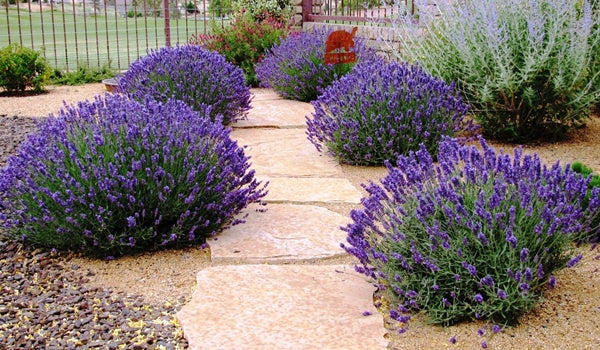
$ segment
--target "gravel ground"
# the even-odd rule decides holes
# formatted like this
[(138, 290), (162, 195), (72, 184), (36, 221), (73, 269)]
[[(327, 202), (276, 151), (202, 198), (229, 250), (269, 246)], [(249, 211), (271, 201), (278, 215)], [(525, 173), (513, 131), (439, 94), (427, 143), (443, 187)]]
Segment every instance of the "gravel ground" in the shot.
[(19, 146), (26, 138), (26, 134), (36, 129), (36, 119), (40, 118), (29, 117), (9, 116), (0, 114), (0, 166), (5, 165), (8, 157), (16, 152)]
[(185, 300), (174, 303), (167, 302), (161, 305), (149, 304), (140, 296), (114, 292), (107, 288), (90, 287), (87, 283), (94, 272), (82, 270), (79, 265), (71, 263), (68, 256), (32, 249), (17, 243), (0, 240), (0, 283), (1, 287), (0, 300), (0, 349), (180, 349), (187, 348), (187, 343), (174, 315)]

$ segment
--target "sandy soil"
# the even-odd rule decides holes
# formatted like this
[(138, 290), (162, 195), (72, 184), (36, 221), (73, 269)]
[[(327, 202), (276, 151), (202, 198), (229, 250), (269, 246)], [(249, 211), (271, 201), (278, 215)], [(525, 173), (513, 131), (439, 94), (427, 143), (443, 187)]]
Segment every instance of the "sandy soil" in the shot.
[[(600, 348), (600, 286), (600, 249), (581, 248), (584, 255), (582, 262), (573, 268), (563, 270), (557, 274), (558, 284), (554, 290), (548, 291), (542, 304), (533, 311), (523, 317), (519, 326), (491, 335), (489, 329), (483, 337), (477, 337), (477, 329), (484, 326), (481, 322), (470, 322), (446, 328), (428, 325), (420, 321), (413, 322), (408, 332), (401, 334), (394, 332), (398, 325), (388, 322), (390, 349), (481, 349), (481, 341), (487, 341), (490, 349), (595, 349)], [(189, 248), (123, 258), (109, 262), (76, 257), (70, 262), (94, 273), (89, 284), (108, 287), (131, 294), (140, 294), (150, 300), (163, 302), (191, 296), (195, 286), (195, 276), (197, 272), (211, 265), (209, 250)], [(580, 161), (594, 169), (600, 170), (600, 117), (594, 117), (589, 120), (587, 127), (577, 131), (568, 142), (530, 145), (524, 147), (526, 152), (537, 152), (546, 163), (551, 164), (560, 159), (562, 164)], [(47, 93), (35, 96), (15, 97), (0, 97), (0, 115), (44, 116), (58, 111), (64, 100), (70, 104), (105, 92), (103, 84), (91, 84), (78, 87), (50, 87)], [(370, 180), (376, 180), (385, 176), (386, 172), (383, 167), (363, 167), (343, 166), (343, 170), (348, 179), (357, 186)], [(347, 215), (353, 206), (338, 204), (328, 206), (328, 209)], [(351, 256), (331, 261), (307, 261), (302, 263), (353, 263)], [(496, 147), (512, 152), (513, 145), (491, 143)], [(455, 335), (457, 341), (455, 345), (450, 344), (449, 339)]]

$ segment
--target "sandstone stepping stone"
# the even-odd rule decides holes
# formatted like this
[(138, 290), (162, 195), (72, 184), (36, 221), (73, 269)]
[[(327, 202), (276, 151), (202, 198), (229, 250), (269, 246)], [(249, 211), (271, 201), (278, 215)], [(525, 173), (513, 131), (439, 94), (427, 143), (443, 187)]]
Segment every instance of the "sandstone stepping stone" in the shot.
[(339, 256), (347, 254), (339, 245), (346, 240), (346, 233), (339, 228), (351, 221), (348, 217), (318, 206), (287, 204), (268, 204), (266, 212), (257, 212), (258, 205), (252, 205), (245, 209), (241, 216), (248, 214), (245, 223), (234, 226), (222, 232), (213, 239), (208, 240), (210, 247), (212, 262), (263, 263), (281, 263)]
[(307, 203), (311, 202), (330, 203), (344, 203), (359, 204), (362, 197), (361, 192), (349, 181), (345, 178), (306, 178), (284, 177), (274, 177), (270, 178), (260, 178), (261, 181), (269, 181), (268, 193), (264, 200), (271, 203)]
[(319, 153), (312, 144), (308, 141), (304, 132), (297, 129), (242, 129), (233, 129), (231, 136), (240, 146), (247, 145), (246, 154), (251, 156), (252, 167), (258, 176), (264, 176), (269, 177), (278, 176), (311, 177), (343, 177), (343, 173), (339, 164), (334, 158)]
[(275, 100), (252, 100), (252, 109), (249, 111), (247, 119), (238, 121), (231, 125), (235, 128), (251, 128), (259, 127), (282, 128), (306, 128), (305, 116), (310, 116), (314, 111), (314, 107), (309, 103), (301, 102), (292, 100), (279, 99)]
[(282, 98), (281, 96), (276, 93), (273, 89), (267, 88), (253, 88), (251, 89), (252, 97), (252, 101), (276, 100), (281, 100)]
[(356, 273), (352, 266), (340, 265), (231, 265), (210, 267), (197, 274), (197, 287), (190, 302), (176, 314), (191, 350), (211, 349), (259, 350), (267, 349), (304, 350), (312, 349), (327, 350), (367, 350), (385, 349), (387, 345), (382, 317), (373, 306), (373, 286), (368, 283), (363, 276)]

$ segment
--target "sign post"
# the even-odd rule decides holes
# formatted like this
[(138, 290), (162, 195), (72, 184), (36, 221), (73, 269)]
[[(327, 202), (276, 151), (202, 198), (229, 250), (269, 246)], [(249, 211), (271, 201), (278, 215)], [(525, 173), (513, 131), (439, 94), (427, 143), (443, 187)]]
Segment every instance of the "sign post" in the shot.
[(349, 50), (354, 47), (354, 37), (357, 31), (358, 27), (354, 27), (350, 33), (344, 30), (338, 30), (331, 33), (326, 41), (326, 45), (324, 59), (325, 64), (331, 64), (352, 63), (356, 62), (356, 53)]

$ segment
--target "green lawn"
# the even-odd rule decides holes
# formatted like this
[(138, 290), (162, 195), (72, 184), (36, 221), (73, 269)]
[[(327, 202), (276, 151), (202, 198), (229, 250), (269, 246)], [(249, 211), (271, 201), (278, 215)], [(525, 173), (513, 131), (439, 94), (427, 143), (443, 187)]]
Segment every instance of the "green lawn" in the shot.
[[(129, 18), (114, 12), (115, 8), (99, 9), (95, 16), (91, 7), (86, 5), (85, 14), (82, 5), (75, 5), (75, 12), (71, 2), (63, 4), (55, 4), (52, 12), (49, 6), (44, 6), (44, 11), (39, 12), (39, 4), (35, 3), (30, 5), (38, 11), (29, 12), (26, 4), (21, 4), (19, 10), (13, 5), (7, 10), (4, 6), (0, 7), (0, 48), (15, 42), (44, 52), (48, 62), (54, 67), (74, 70), (79, 63), (91, 66), (100, 66), (110, 61), (113, 68), (125, 70), (133, 60), (145, 55), (147, 48), (165, 47), (165, 19), (158, 17), (137, 17)], [(170, 19), (171, 45), (187, 42), (190, 36), (195, 33), (204, 33), (210, 28), (210, 23), (201, 17), (190, 16)]]

